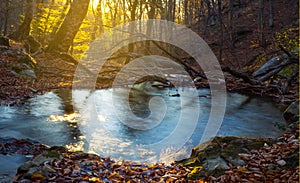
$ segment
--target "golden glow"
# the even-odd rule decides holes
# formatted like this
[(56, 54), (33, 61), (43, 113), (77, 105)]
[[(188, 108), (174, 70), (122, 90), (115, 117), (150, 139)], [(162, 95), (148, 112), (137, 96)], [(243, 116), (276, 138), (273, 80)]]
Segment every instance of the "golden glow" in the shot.
[(104, 115), (98, 115), (98, 120), (102, 122), (105, 122), (107, 117)]
[(85, 149), (83, 148), (84, 142), (82, 141), (80, 141), (74, 144), (70, 144), (66, 145), (67, 150), (71, 152), (75, 152), (82, 151)]
[(90, 6), (93, 6), (94, 9), (97, 7), (99, 0), (91, 0), (90, 2)]
[(60, 81), (59, 86), (64, 86), (62, 87), (68, 86), (72, 86), (72, 83), (70, 82), (61, 82)]
[(66, 122), (73, 123), (77, 122), (77, 120), (79, 116), (79, 114), (77, 113), (70, 113), (72, 114), (56, 115), (50, 115), (47, 120), (49, 122)]

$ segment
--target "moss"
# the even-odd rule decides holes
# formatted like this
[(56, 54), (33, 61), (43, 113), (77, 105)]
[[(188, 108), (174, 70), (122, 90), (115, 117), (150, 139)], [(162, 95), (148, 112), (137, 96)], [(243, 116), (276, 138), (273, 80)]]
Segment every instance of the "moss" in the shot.
[(60, 154), (58, 152), (54, 151), (46, 151), (46, 153), (44, 155), (47, 157), (54, 158), (58, 158), (59, 159), (60, 158)]
[(188, 159), (183, 159), (175, 162), (178, 164), (182, 164), (186, 166), (197, 166), (197, 164), (199, 164), (197, 160), (197, 158), (191, 158), (193, 159), (190, 158), (186, 158)]
[(258, 149), (266, 143), (268, 144), (272, 142), (272, 139), (256, 138), (237, 137), (233, 136), (226, 137), (215, 137), (215, 139), (207, 144), (203, 144), (198, 146), (193, 149), (191, 157), (177, 162), (189, 167), (194, 167), (193, 171), (188, 174), (188, 179), (195, 179), (212, 175), (217, 176), (223, 174), (225, 170), (224, 168), (215, 168), (215, 169), (207, 167), (208, 161), (218, 161), (216, 157), (223, 159), (225, 164), (229, 162), (238, 166), (244, 164), (244, 161), (240, 158), (239, 153), (249, 153), (253, 149)]
[(60, 151), (64, 152), (68, 150), (64, 147), (62, 146), (51, 146), (53, 147), (49, 148), (50, 151), (54, 150), (55, 151)]
[(187, 176), (188, 179), (195, 179), (199, 178), (200, 174), (200, 173), (203, 168), (202, 166), (198, 166), (194, 167), (194, 168)]

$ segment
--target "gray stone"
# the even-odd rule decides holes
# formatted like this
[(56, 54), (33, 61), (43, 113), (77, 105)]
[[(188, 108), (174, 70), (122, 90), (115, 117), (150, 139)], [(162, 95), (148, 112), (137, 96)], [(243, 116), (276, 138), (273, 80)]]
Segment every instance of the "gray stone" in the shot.
[(12, 183), (12, 178), (10, 176), (6, 175), (0, 175), (0, 183)]
[(229, 167), (225, 161), (225, 160), (218, 156), (218, 157), (210, 159), (208, 159), (204, 165), (206, 168), (207, 166), (207, 170), (209, 171), (222, 170), (220, 171), (228, 169)]
[(33, 161), (29, 161), (27, 162), (26, 162), (19, 167), (18, 169), (18, 173), (23, 173), (29, 171), (29, 169), (33, 166), (35, 165), (31, 162)]
[(283, 115), (285, 120), (289, 122), (294, 122), (298, 120), (299, 120), (299, 101), (294, 101), (296, 102), (291, 103), (286, 110), (285, 110)]
[(22, 71), (18, 74), (21, 76), (32, 79), (36, 79), (37, 78), (34, 71), (30, 69), (27, 69)]
[(25, 178), (31, 178), (32, 175), (36, 173), (41, 174), (43, 174), (39, 167), (32, 167), (22, 176)]
[(235, 166), (241, 166), (245, 165), (245, 163), (241, 158), (237, 157), (234, 158), (230, 156), (225, 159), (230, 163)]

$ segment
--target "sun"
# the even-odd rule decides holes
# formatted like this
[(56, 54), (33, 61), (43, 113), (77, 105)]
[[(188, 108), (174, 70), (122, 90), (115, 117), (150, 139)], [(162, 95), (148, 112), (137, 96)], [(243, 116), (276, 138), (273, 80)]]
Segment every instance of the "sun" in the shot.
[(93, 6), (94, 8), (97, 7), (99, 0), (91, 0), (90, 2), (90, 6)]

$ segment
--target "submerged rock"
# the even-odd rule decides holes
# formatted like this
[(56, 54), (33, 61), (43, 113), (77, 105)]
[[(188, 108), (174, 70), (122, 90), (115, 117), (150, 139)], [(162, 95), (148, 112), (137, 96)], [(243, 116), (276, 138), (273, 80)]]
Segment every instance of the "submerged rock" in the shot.
[(12, 182), (12, 178), (10, 176), (6, 175), (0, 175), (0, 183), (11, 183)]

